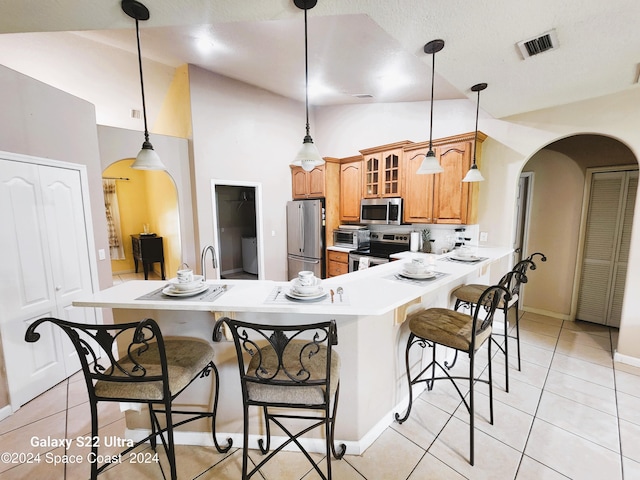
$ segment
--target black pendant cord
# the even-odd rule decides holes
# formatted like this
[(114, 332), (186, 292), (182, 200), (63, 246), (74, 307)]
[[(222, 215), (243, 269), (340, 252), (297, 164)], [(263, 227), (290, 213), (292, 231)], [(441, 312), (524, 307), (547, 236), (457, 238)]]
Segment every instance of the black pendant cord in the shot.
[(139, 65), (139, 70), (143, 110), (144, 128), (145, 143), (149, 143), (149, 134), (147, 124), (146, 106), (145, 97), (143, 77), (143, 73), (141, 55), (140, 41), (139, 28), (139, 22), (136, 17), (136, 27), (137, 45)]
[(307, 29), (307, 10), (305, 7), (304, 12), (305, 38), (304, 37), (305, 57), (305, 97), (306, 119), (306, 136), (305, 141), (308, 137), (310, 140), (309, 108), (308, 91), (308, 52)]
[(476, 117), (475, 128), (474, 146), (473, 161), (473, 165), (476, 166), (476, 153), (477, 147), (478, 127), (479, 105), (480, 91), (482, 90), (478, 90)]
[(429, 148), (429, 152), (432, 152), (432, 136), (433, 114), (434, 90), (434, 84), (435, 62), (435, 51), (432, 55), (432, 64), (431, 87), (431, 97), (430, 120), (430, 127)]

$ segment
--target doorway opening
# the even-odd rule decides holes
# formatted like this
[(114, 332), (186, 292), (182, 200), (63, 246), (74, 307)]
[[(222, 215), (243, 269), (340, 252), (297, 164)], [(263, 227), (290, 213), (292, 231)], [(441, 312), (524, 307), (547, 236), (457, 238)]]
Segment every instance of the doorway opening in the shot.
[(218, 271), (221, 279), (259, 279), (264, 278), (264, 267), (262, 247), (262, 234), (261, 187), (259, 183), (213, 180), (212, 189), (214, 220), (214, 234), (217, 246), (219, 262)]
[[(143, 235), (147, 238), (161, 238), (162, 249), (153, 252), (155, 262), (150, 264), (150, 279), (160, 279), (163, 264), (167, 278), (174, 277), (181, 264), (182, 252), (177, 189), (172, 177), (165, 171), (136, 170), (129, 168), (135, 159), (124, 159), (115, 162), (105, 168), (102, 175), (103, 180), (113, 180), (115, 187), (114, 193), (119, 207), (117, 216), (111, 212), (107, 215), (110, 240), (110, 255), (113, 275), (125, 279), (129, 279), (136, 274), (138, 270), (142, 271), (142, 267), (137, 268), (133, 247), (132, 237)], [(120, 227), (118, 239), (112, 247), (112, 227)], [(109, 222), (114, 216), (118, 217), (113, 226)]]

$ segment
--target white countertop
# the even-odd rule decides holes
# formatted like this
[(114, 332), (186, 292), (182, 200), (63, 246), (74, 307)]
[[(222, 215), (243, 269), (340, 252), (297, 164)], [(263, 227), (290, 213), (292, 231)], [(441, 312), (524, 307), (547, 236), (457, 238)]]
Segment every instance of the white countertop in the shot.
[[(193, 297), (156, 300), (137, 300), (142, 296), (167, 285), (167, 281), (130, 281), (107, 289), (73, 302), (73, 306), (133, 309), (245, 312), (298, 313), (332, 315), (381, 315), (393, 310), (417, 298), (443, 288), (460, 284), (462, 279), (509, 255), (513, 250), (505, 248), (480, 247), (476, 255), (488, 258), (478, 263), (469, 264), (447, 261), (441, 256), (436, 256), (435, 271), (448, 274), (443, 277), (418, 284), (400, 281), (391, 277), (401, 271), (407, 260), (429, 254), (405, 252), (392, 256), (398, 260), (363, 270), (322, 280), (324, 291), (335, 290), (340, 286), (344, 289), (344, 302), (340, 302), (339, 296), (335, 294), (333, 304), (328, 300), (321, 302), (284, 301), (282, 297), (291, 283), (262, 280), (219, 280), (206, 282), (212, 285), (228, 285), (228, 290), (212, 301), (200, 301), (197, 295)], [(277, 287), (282, 287), (282, 295), (277, 303), (271, 300)]]
[(328, 250), (336, 251), (341, 252), (348, 253), (351, 251), (355, 250), (355, 248), (353, 247), (348, 247), (350, 248), (345, 247), (335, 246), (328, 246), (327, 249)]

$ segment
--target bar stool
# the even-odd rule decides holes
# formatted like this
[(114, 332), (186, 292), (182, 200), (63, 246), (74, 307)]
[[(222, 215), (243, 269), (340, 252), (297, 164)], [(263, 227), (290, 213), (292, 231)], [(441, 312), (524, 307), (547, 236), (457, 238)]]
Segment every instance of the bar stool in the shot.
[[(202, 418), (211, 418), (213, 440), (216, 448), (221, 453), (227, 452), (233, 443), (230, 438), (226, 447), (219, 446), (215, 431), (215, 420), (218, 398), (218, 371), (213, 361), (214, 351), (207, 341), (178, 337), (164, 338), (157, 323), (152, 319), (146, 319), (140, 322), (110, 325), (80, 324), (50, 317), (36, 320), (28, 328), (25, 337), (26, 342), (37, 342), (41, 335), (36, 330), (43, 322), (50, 322), (62, 329), (73, 343), (79, 358), (88, 391), (91, 416), (91, 438), (98, 438), (98, 402), (122, 402), (143, 403), (148, 406), (151, 425), (151, 434), (121, 452), (122, 456), (148, 440), (155, 451), (159, 436), (168, 457), (171, 479), (177, 479), (173, 429), (178, 426)], [(172, 404), (176, 397), (198, 378), (208, 377), (213, 369), (215, 376), (215, 393), (213, 410), (209, 412), (172, 410)], [(111, 463), (106, 463), (100, 466), (93, 460), (90, 467), (92, 480)], [(91, 451), (92, 458), (98, 458), (98, 444), (92, 441)], [(174, 424), (171, 415), (187, 415), (186, 419)], [(120, 359), (113, 354), (115, 343), (119, 342)], [(160, 423), (158, 414), (165, 415), (166, 425)]]
[[(228, 328), (232, 335), (237, 354), (243, 401), (243, 447), (242, 480), (250, 479), (272, 458), (286, 446), (293, 443), (299, 448), (322, 479), (331, 479), (331, 453), (337, 459), (341, 459), (347, 447), (342, 443), (337, 451), (334, 444), (334, 435), (340, 376), (340, 358), (332, 348), (338, 341), (335, 321), (293, 326), (275, 326), (243, 322), (225, 317), (218, 321), (214, 329), (214, 341), (222, 339), (222, 328)], [(262, 407), (266, 438), (257, 440), (262, 455), (270, 454), (248, 473), (249, 406)], [(299, 440), (301, 436), (318, 427), (324, 427), (327, 476), (323, 473)], [(279, 427), (287, 436), (286, 440), (270, 453), (271, 433), (271, 423)], [(282, 420), (304, 420), (306, 426), (301, 426), (301, 431), (293, 432)], [(248, 354), (249, 360), (245, 367), (245, 358)]]
[[(535, 266), (531, 260), (526, 259), (517, 263), (513, 270), (504, 275), (497, 284), (506, 289), (510, 294), (510, 301), (499, 304), (498, 308), (502, 309), (504, 316), (504, 343), (503, 347), (493, 336), (492, 340), (496, 345), (505, 355), (505, 390), (509, 392), (509, 373), (508, 340), (509, 336), (508, 331), (508, 313), (511, 308), (515, 306), (516, 318), (516, 333), (518, 360), (518, 370), (520, 370), (520, 351), (518, 319), (519, 313), (519, 294), (520, 284), (528, 282), (525, 273), (528, 267), (531, 263)], [(478, 303), (480, 297), (488, 286), (479, 284), (467, 284), (458, 288), (451, 293), (456, 299), (454, 309), (457, 310), (461, 307), (470, 309), (471, 314)]]
[[(413, 401), (413, 385), (424, 382), (430, 392), (436, 380), (447, 380), (451, 381), (470, 414), (470, 464), (474, 465), (474, 382), (488, 383), (489, 388), (490, 410), (490, 423), (493, 424), (493, 399), (491, 357), (491, 332), (494, 314), (501, 302), (507, 303), (510, 297), (509, 292), (502, 286), (496, 285), (488, 288), (482, 293), (472, 316), (451, 309), (433, 308), (416, 311), (408, 316), (410, 333), (405, 352), (406, 372), (409, 388), (409, 403), (405, 415), (401, 417), (397, 412), (394, 418), (401, 424), (409, 418)], [(441, 364), (436, 355), (436, 345), (440, 345), (468, 354), (470, 361), (468, 376), (452, 376), (449, 372), (449, 368)], [(412, 379), (409, 356), (411, 348), (416, 344), (423, 348), (432, 347), (432, 361)], [(487, 341), (488, 357), (488, 380), (474, 378), (474, 367), (476, 351)], [(454, 380), (464, 380), (469, 382), (469, 400), (467, 401), (463, 392)], [(445, 375), (436, 377), (436, 365)], [(430, 376), (422, 377), (430, 370)]]

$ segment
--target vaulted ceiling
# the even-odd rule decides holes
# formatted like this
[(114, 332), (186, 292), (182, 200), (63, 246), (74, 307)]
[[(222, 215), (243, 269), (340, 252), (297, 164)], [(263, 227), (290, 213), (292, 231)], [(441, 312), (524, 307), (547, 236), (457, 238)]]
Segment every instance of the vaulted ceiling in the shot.
[[(429, 100), (432, 56), (423, 53), (424, 43), (441, 37), (446, 47), (436, 55), (435, 99), (475, 98), (469, 87), (483, 81), (490, 85), (482, 94), (482, 109), (497, 118), (636, 88), (640, 55), (640, 3), (636, 0), (540, 0), (536, 1), (510, 0), (473, 1), (453, 0), (321, 0), (309, 13), (309, 73), (312, 89), (311, 104), (322, 105)], [(304, 100), (304, 14), (290, 0), (144, 0), (152, 18), (140, 24), (143, 57), (171, 68), (189, 63), (297, 100)], [(0, 63), (38, 77), (64, 75), (45, 64), (47, 72), (34, 74), (42, 60), (27, 68), (30, 58), (73, 59), (76, 49), (91, 47), (101, 55), (136, 51), (133, 20), (123, 13), (118, 0), (6, 0), (0, 3)], [(550, 31), (555, 31), (558, 47), (525, 60), (516, 44)], [(106, 92), (118, 93), (115, 85), (99, 85)], [(76, 73), (64, 81), (87, 81)]]

